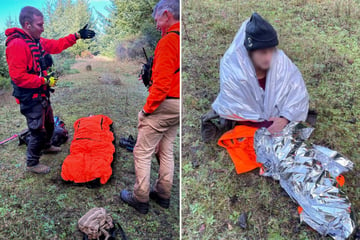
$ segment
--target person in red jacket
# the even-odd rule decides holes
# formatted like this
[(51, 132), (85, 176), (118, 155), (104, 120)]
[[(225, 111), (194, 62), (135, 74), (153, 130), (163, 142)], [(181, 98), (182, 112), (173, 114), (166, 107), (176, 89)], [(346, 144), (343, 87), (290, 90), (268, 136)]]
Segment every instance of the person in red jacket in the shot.
[[(133, 207), (141, 213), (146, 214), (149, 208), (149, 198), (155, 200), (161, 207), (168, 208), (170, 203), (170, 198), (174, 172), (174, 166), (173, 145), (176, 137), (179, 124), (180, 105), (180, 45), (179, 0), (160, 0), (154, 9), (153, 16), (157, 24), (157, 29), (162, 31), (162, 38), (158, 43), (155, 51), (152, 72), (152, 84), (145, 105), (138, 115), (138, 136), (136, 144), (133, 151), (136, 176), (136, 181), (133, 192), (126, 190), (121, 191), (120, 196), (123, 201)], [(158, 178), (151, 191), (150, 189), (150, 180), (151, 162), (152, 156), (155, 152), (160, 163)]]
[(7, 37), (6, 44), (6, 56), (12, 85), (14, 90), (13, 95), (20, 106), (20, 112), (25, 116), (30, 133), (30, 137), (27, 149), (27, 170), (36, 173), (48, 173), (50, 168), (38, 162), (42, 153), (52, 153), (61, 151), (59, 147), (52, 146), (50, 141), (54, 130), (54, 124), (53, 113), (50, 101), (50, 97), (51, 87), (56, 85), (57, 80), (54, 76), (46, 74), (48, 69), (52, 64), (52, 59), (50, 54), (57, 54), (70, 47), (76, 43), (77, 39), (83, 38), (83, 39), (95, 37), (95, 32), (91, 30), (86, 29), (86, 26), (77, 33), (66, 36), (57, 40), (47, 39), (40, 37), (44, 30), (44, 23), (43, 14), (37, 9), (30, 6), (25, 6), (20, 13), (19, 20), (22, 28), (10, 28), (5, 31)]

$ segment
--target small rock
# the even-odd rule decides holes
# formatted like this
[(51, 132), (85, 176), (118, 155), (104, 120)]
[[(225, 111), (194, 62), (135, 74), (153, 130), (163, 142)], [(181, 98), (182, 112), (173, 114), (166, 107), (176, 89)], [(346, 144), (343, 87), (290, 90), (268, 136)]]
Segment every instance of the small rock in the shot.
[(239, 217), (238, 220), (238, 224), (242, 229), (246, 229), (247, 227), (247, 215), (246, 213), (242, 213)]
[(203, 233), (205, 231), (206, 227), (206, 225), (205, 224), (201, 224), (201, 225), (199, 229), (199, 233)]
[(192, 162), (192, 167), (195, 169), (199, 167), (200, 165), (199, 161), (196, 159), (192, 160), (191, 164)]
[(233, 228), (231, 224), (229, 223), (227, 223), (228, 227), (228, 231), (229, 229), (231, 231)]
[(347, 59), (347, 61), (350, 65), (354, 63), (354, 59)]
[(352, 124), (356, 124), (357, 120), (356, 118), (353, 118), (347, 121), (347, 122)]

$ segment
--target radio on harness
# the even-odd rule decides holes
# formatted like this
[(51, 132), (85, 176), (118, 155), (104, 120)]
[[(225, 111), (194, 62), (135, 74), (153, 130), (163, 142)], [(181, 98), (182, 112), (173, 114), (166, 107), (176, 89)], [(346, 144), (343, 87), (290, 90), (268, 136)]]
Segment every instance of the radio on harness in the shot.
[(146, 63), (143, 64), (139, 77), (140, 77), (139, 80), (143, 80), (142, 81), (147, 89), (148, 88), (152, 85), (152, 79), (151, 81), (152, 75), (153, 57), (148, 58), (145, 48), (143, 48), (144, 55), (146, 60)]
[[(154, 57), (149, 57), (147, 56), (145, 48), (143, 48), (144, 55), (146, 60), (146, 63), (143, 63), (143, 65), (141, 71), (139, 75), (139, 80), (141, 80), (147, 89), (148, 88), (152, 85), (152, 69), (153, 65)], [(171, 31), (166, 34), (174, 33), (180, 36), (180, 33), (177, 31)], [(180, 71), (180, 68), (173, 73), (176, 74)]]

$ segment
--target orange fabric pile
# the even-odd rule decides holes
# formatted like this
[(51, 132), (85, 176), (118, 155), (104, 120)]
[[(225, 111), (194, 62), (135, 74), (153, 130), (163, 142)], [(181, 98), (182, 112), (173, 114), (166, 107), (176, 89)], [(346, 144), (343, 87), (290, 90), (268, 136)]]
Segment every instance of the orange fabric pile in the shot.
[(235, 166), (236, 172), (238, 174), (250, 171), (256, 168), (261, 167), (260, 163), (256, 162), (256, 154), (254, 148), (254, 137), (255, 133), (258, 128), (243, 125), (239, 125), (222, 135), (217, 144), (225, 148), (226, 148)]
[(67, 156), (62, 166), (61, 176), (66, 181), (72, 181), (76, 183), (83, 183), (92, 181), (98, 178), (100, 179), (101, 184), (105, 184), (109, 179), (112, 174), (112, 170), (111, 165), (115, 151), (115, 147), (113, 143), (114, 139), (114, 134), (110, 131), (110, 127), (113, 121), (108, 117), (104, 115), (96, 115), (94, 116), (86, 117), (78, 119), (74, 124), (74, 137), (70, 147), (70, 155)]

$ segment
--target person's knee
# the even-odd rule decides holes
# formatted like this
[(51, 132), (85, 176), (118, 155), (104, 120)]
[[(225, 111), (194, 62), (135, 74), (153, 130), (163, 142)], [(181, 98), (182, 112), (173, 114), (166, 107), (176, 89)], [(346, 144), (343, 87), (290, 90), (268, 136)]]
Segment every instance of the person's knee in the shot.
[(160, 157), (168, 159), (172, 159), (173, 158), (173, 154), (174, 150), (173, 149), (173, 145), (171, 144), (162, 144), (159, 146), (159, 150), (158, 153)]
[(136, 145), (133, 150), (133, 154), (135, 159), (138, 158), (150, 158), (152, 154), (151, 149), (146, 149), (139, 145)]

